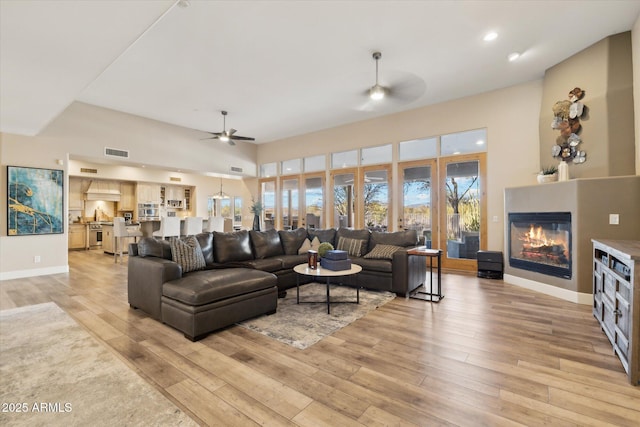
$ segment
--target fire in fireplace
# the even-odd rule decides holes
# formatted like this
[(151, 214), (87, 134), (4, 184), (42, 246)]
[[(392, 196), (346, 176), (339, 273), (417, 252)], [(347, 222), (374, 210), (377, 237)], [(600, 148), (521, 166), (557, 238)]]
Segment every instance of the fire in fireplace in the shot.
[(532, 271), (553, 276), (571, 279), (571, 212), (541, 212), (539, 213), (509, 213), (509, 261), (511, 267)]

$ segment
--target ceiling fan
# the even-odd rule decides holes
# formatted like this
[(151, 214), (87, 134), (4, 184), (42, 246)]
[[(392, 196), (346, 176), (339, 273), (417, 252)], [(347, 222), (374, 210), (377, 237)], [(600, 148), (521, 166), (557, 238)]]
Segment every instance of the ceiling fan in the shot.
[(223, 131), (214, 133), (208, 132), (214, 136), (203, 139), (217, 139), (223, 142), (227, 142), (228, 144), (233, 146), (236, 145), (234, 141), (237, 140), (250, 141), (254, 141), (256, 138), (234, 135), (237, 129), (230, 128), (227, 132), (226, 127), (226, 119), (227, 111), (222, 110), (221, 113), (223, 117)]
[(405, 105), (414, 101), (421, 97), (426, 92), (426, 84), (421, 78), (413, 73), (394, 70), (388, 70), (386, 78), (386, 84), (381, 84), (379, 77), (379, 62), (382, 55), (380, 51), (375, 51), (372, 55), (375, 62), (375, 84), (362, 93), (367, 97), (367, 102), (357, 109), (364, 111), (369, 111), (374, 109), (383, 104)]

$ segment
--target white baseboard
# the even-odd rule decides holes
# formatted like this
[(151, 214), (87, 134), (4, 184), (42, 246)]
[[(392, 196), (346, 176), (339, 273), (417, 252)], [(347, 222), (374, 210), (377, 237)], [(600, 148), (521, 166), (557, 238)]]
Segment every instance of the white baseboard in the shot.
[(0, 273), (0, 281), (31, 277), (47, 275), (63, 273), (69, 273), (69, 265), (64, 266), (60, 266), (35, 269), (21, 270), (5, 272)]
[(539, 282), (507, 274), (504, 274), (504, 281), (511, 284), (531, 290), (539, 292), (568, 301), (580, 304), (589, 305), (593, 305), (593, 295), (590, 293), (581, 293), (565, 289)]

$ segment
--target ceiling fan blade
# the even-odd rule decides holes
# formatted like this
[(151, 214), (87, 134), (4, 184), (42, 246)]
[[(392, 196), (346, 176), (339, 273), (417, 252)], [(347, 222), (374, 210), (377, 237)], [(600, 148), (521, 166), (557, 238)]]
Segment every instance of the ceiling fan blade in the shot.
[(236, 140), (254, 141), (256, 139), (251, 137), (237, 136), (232, 136), (231, 139)]
[(230, 128), (228, 132), (227, 130), (227, 135), (229, 136), (233, 135), (236, 131), (237, 133), (237, 130), (233, 128)]
[(227, 141), (230, 146), (234, 146), (236, 145), (233, 139), (231, 139), (231, 138)]
[(219, 137), (217, 136), (210, 136), (212, 137), (202, 138), (199, 140), (208, 140), (219, 139)]

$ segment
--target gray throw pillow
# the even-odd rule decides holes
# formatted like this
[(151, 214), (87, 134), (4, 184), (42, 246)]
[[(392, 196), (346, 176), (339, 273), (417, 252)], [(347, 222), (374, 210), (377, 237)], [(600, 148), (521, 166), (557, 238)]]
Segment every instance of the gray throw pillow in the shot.
[(173, 261), (181, 265), (183, 273), (204, 269), (206, 265), (202, 251), (197, 239), (193, 236), (188, 236), (184, 241), (178, 238), (172, 238), (170, 241)]

